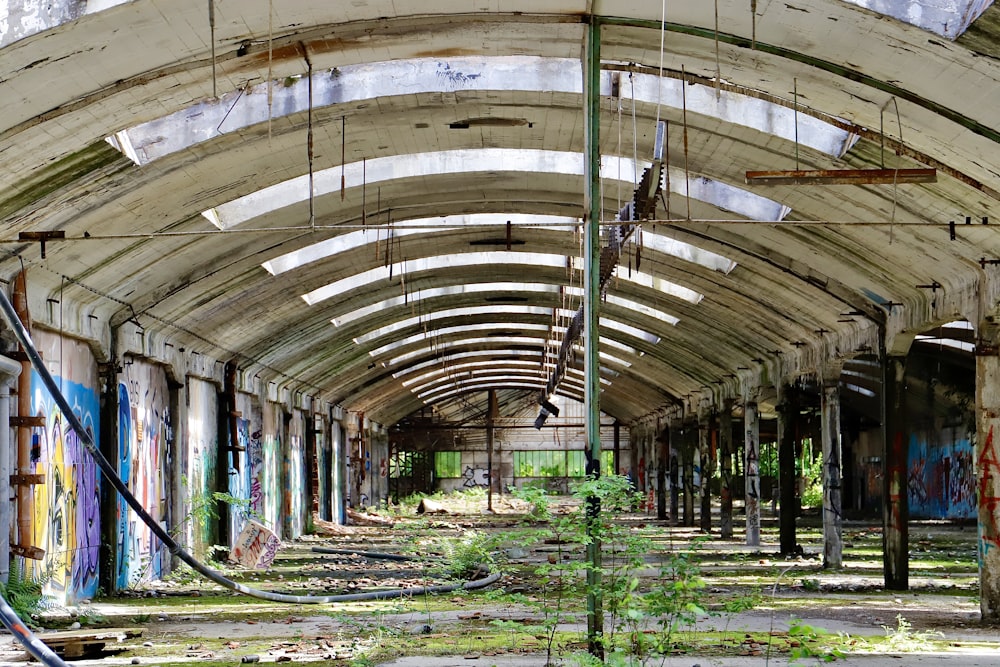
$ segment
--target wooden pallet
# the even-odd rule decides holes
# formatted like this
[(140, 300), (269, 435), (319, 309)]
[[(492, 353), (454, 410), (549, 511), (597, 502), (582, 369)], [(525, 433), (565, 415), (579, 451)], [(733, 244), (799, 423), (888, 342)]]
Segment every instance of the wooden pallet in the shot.
[(86, 629), (47, 633), (36, 635), (56, 653), (68, 659), (98, 656), (103, 654), (125, 650), (124, 646), (106, 648), (106, 644), (119, 644), (129, 639), (141, 637), (144, 628), (107, 628), (103, 629)]

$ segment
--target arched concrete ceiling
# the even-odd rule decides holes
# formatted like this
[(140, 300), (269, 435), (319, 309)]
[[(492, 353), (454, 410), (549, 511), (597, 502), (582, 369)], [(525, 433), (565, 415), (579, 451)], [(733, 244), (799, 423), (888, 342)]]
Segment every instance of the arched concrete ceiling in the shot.
[[(581, 299), (579, 266), (584, 144), (581, 58), (588, 20), (602, 21), (601, 140), (604, 207), (608, 221), (632, 194), (634, 174), (650, 162), (656, 118), (668, 120), (668, 194), (624, 256), (602, 309), (602, 411), (628, 424), (683, 403), (735, 394), (786, 373), (808, 371), (875, 346), (882, 326), (892, 342), (993, 306), (992, 260), (1000, 257), (997, 149), (1000, 91), (993, 7), (956, 41), (841, 1), (757, 2), (756, 17), (742, 1), (713, 2), (670, 2), (661, 33), (661, 1), (361, 0), (333, 5), (295, 0), (216, 0), (214, 28), (203, 0), (8, 2), (0, 30), (0, 217), (0, 273), (5, 280), (26, 266), (35, 322), (107, 344), (127, 330), (217, 360), (235, 359), (243, 370), (391, 424), (432, 401), (454, 412), (456, 395), (490, 386), (534, 393), (545, 381), (567, 321)], [(938, 182), (921, 184), (747, 186), (745, 171), (882, 167), (935, 167)], [(59, 230), (68, 238), (46, 244), (18, 242), (18, 233)], [(580, 365), (575, 364), (560, 392), (578, 398)]]

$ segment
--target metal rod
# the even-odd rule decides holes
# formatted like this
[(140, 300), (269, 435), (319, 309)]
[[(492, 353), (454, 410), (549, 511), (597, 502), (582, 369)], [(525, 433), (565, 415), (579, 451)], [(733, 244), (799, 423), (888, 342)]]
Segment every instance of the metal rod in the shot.
[[(585, 270), (587, 281), (584, 291), (584, 367), (585, 383), (584, 404), (586, 417), (587, 461), (587, 475), (595, 479), (599, 478), (601, 469), (600, 408), (600, 367), (598, 329), (600, 296), (600, 223), (602, 217), (602, 199), (600, 195), (600, 78), (601, 26), (594, 21), (588, 26), (584, 73), (585, 145), (586, 154), (585, 165), (587, 223), (585, 227)], [(587, 549), (587, 602), (588, 648), (590, 654), (603, 661), (604, 656), (603, 635), (603, 605), (601, 589), (601, 569), (600, 500), (595, 497), (587, 497), (586, 504), (588, 544)]]
[(687, 205), (687, 219), (691, 219), (690, 210), (691, 206), (690, 201), (690, 185), (689, 162), (689, 150), (686, 101), (686, 72), (682, 64), (682, 114), (683, 136), (683, 142), (685, 173), (685, 194)]
[(793, 78), (793, 99), (794, 101), (793, 106), (794, 128), (795, 154), (795, 166), (796, 170), (799, 170), (799, 149), (798, 126), (798, 112), (797, 89), (797, 78)]
[(212, 71), (212, 94), (213, 98), (217, 98), (217, 83), (216, 60), (215, 29), (215, 0), (209, 0), (208, 5), (211, 49)]

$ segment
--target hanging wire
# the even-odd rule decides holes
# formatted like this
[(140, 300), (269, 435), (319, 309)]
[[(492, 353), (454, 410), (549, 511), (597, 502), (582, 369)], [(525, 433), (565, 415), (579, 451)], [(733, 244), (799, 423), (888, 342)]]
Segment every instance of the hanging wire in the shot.
[(687, 205), (687, 219), (691, 220), (690, 187), (689, 158), (688, 128), (687, 123), (686, 88), (687, 82), (685, 69), (682, 64), (682, 112), (683, 134), (684, 163), (685, 167), (685, 194)]
[(665, 39), (666, 29), (665, 21), (666, 11), (666, 0), (662, 0), (661, 9), (661, 20), (660, 25), (661, 29), (660, 40), (659, 69), (659, 75), (657, 81), (657, 95), (656, 118), (656, 125), (658, 125), (661, 115), (662, 93), (662, 84), (664, 65)]
[(795, 170), (799, 171), (799, 144), (798, 121), (798, 107), (797, 84), (797, 78), (793, 78), (793, 107), (794, 129), (795, 159)]
[(632, 118), (633, 140), (633, 188), (638, 185), (638, 167), (637, 132), (636, 107), (634, 84), (634, 76), (630, 71), (629, 75), (632, 107), (631, 110)]
[[(891, 209), (889, 235), (889, 243), (892, 244), (894, 237), (894, 228), (895, 216), (897, 205), (897, 183), (899, 167), (899, 160), (897, 159), (893, 175), (892, 204)], [(880, 130), (884, 127), (883, 117), (885, 110), (890, 102), (894, 105), (897, 120), (897, 124), (899, 135), (899, 145), (903, 146), (903, 132), (901, 122), (901, 117), (899, 112), (898, 103), (894, 95), (884, 104), (880, 110)], [(881, 156), (882, 167), (884, 170), (884, 131), (879, 132), (882, 136), (882, 158)]]
[(272, 117), (273, 95), (273, 0), (269, 0), (268, 25), (268, 52), (267, 95), (268, 117), (268, 144), (270, 147), (272, 136)]
[(721, 99), (721, 71), (720, 58), (719, 35), (719, 13), (718, 0), (715, 0), (714, 14), (715, 24), (715, 32), (714, 36), (715, 44), (716, 73), (715, 88), (717, 101)]
[(215, 34), (215, 0), (209, 0), (208, 5), (208, 12), (210, 32), (212, 71), (212, 94), (213, 98), (217, 98), (217, 72)]
[(313, 107), (313, 67), (306, 48), (302, 43), (303, 52), (308, 68), (308, 99), (307, 122), (307, 148), (309, 175), (309, 222), (311, 230), (315, 231), (314, 157)]

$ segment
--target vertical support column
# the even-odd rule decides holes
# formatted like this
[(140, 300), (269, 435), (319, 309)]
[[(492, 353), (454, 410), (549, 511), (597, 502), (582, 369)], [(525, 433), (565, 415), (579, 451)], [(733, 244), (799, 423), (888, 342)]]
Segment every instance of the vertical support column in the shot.
[(827, 380), (823, 385), (821, 399), (821, 429), (824, 497), (823, 503), (824, 568), (842, 568), (842, 454), (841, 439), (839, 377), (838, 372), (835, 377)]
[(698, 426), (695, 422), (694, 425), (688, 425), (684, 432), (683, 445), (680, 458), (683, 492), (683, 518), (682, 525), (688, 527), (694, 526), (694, 496), (695, 492), (694, 477), (694, 458), (698, 452), (699, 432)]
[(720, 503), (720, 534), (723, 539), (731, 539), (733, 535), (733, 502), (731, 489), (733, 474), (733, 456), (732, 417), (733, 399), (724, 399), (723, 408), (719, 418), (719, 442), (721, 470)]
[[(600, 224), (603, 212), (600, 188), (600, 157), (599, 148), (600, 126), (600, 74), (601, 26), (592, 18), (587, 30), (584, 71), (585, 159), (585, 226), (584, 263), (585, 267), (584, 314), (584, 403), (588, 449), (587, 473), (589, 477), (598, 478), (601, 470), (600, 414), (599, 403), (600, 391), (598, 335), (600, 293)], [(586, 502), (588, 543), (587, 548), (587, 592), (588, 649), (591, 654), (603, 660), (603, 608), (601, 590), (600, 500), (596, 497), (589, 497)]]
[(679, 526), (680, 504), (681, 465), (679, 455), (679, 450), (683, 445), (683, 431), (676, 428), (671, 441), (671, 446), (669, 454), (670, 506), (670, 526)]
[(667, 520), (667, 469), (669, 465), (670, 439), (670, 431), (669, 426), (658, 433), (655, 441), (657, 446), (657, 520)]
[(889, 590), (908, 590), (908, 529), (907, 466), (907, 441), (905, 407), (905, 357), (883, 354), (883, 546), (885, 588)]
[[(17, 520), (17, 544), (22, 547), (32, 546), (33, 488), (24, 482), (17, 485), (16, 494)], [(20, 419), (26, 419), (32, 416), (31, 403), (31, 364), (22, 345), (20, 351), (25, 355), (21, 357), (22, 370), (19, 376), (17, 391), (17, 414)], [(27, 331), (31, 333), (32, 325), (29, 312), (26, 282), (26, 271), (22, 270), (15, 276), (13, 291), (13, 305), (22, 324)], [(25, 477), (35, 472), (31, 463), (31, 431), (23, 426), (16, 429), (17, 437), (16, 473)]]
[[(99, 436), (100, 450), (107, 460), (114, 464), (116, 472), (120, 474), (119, 435), (119, 393), (117, 345), (117, 328), (111, 326), (110, 355), (109, 363), (98, 365), (101, 384)], [(118, 503), (122, 502), (112, 484), (102, 483), (100, 487), (100, 503), (101, 543), (99, 551), (99, 563), (104, 564), (98, 569), (99, 585), (104, 591), (113, 592), (117, 590), (116, 564), (118, 560), (118, 550), (123, 546), (118, 543)], [(168, 497), (175, 498), (182, 494), (175, 494), (172, 485), (168, 489)], [(176, 414), (171, 410), (171, 418), (175, 420)]]
[(799, 413), (798, 398), (798, 391), (789, 387), (784, 393), (784, 399), (779, 405), (778, 413), (779, 463), (779, 500), (780, 504), (779, 529), (780, 553), (785, 555), (795, 553), (797, 549), (795, 529), (799, 506), (796, 490), (797, 483), (796, 468), (796, 449)]
[(987, 324), (979, 329), (980, 341), (976, 349), (976, 406), (977, 410), (976, 465), (978, 484), (978, 526), (979, 540), (978, 549), (981, 619), (985, 623), (995, 623), (1000, 620), (1000, 355), (995, 334), (984, 343), (984, 331), (995, 328)]
[(621, 426), (620, 421), (616, 419), (613, 425), (613, 467), (616, 474), (622, 474), (620, 457), (621, 433)]
[(711, 480), (713, 473), (713, 449), (714, 429), (710, 419), (706, 416), (699, 422), (699, 455), (700, 459), (699, 466), (700, 470), (699, 481), (700, 499), (699, 526), (701, 531), (707, 534), (711, 532), (712, 523), (711, 510)]
[(759, 412), (757, 402), (747, 400), (744, 406), (744, 426), (745, 432), (744, 453), (746, 524), (746, 545), (751, 546), (760, 546), (760, 477), (759, 466), (760, 452), (759, 429)]
[(488, 511), (493, 513), (493, 497), (495, 480), (494, 467), (495, 429), (495, 421), (498, 411), (498, 405), (497, 401), (496, 390), (492, 388), (488, 390), (488, 401), (486, 426), (487, 448), (487, 472), (488, 494)]

